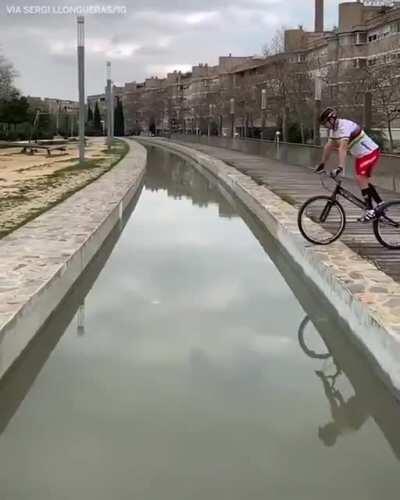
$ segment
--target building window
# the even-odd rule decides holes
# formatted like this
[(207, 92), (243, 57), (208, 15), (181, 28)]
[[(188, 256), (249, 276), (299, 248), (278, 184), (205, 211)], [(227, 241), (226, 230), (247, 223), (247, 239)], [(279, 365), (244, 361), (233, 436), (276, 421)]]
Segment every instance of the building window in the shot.
[(368, 62), (368, 66), (372, 66), (376, 65), (377, 61), (377, 59), (375, 58), (371, 58), (373, 59), (369, 59)]
[(357, 69), (361, 68), (366, 67), (366, 59), (362, 58), (358, 58), (353, 60), (353, 67), (357, 68)]
[(372, 34), (374, 35), (369, 35), (368, 37), (368, 41), (371, 42), (376, 41), (377, 39), (377, 34)]
[(359, 32), (357, 33), (356, 34), (356, 45), (362, 45), (366, 43), (367, 41), (367, 35), (368, 34)]

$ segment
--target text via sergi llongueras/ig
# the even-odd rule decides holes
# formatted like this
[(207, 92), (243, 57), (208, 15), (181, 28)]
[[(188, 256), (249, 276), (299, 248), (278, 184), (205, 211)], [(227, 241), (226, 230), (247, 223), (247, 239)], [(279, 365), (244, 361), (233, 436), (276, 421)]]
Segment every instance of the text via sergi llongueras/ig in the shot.
[(123, 15), (127, 13), (127, 7), (124, 5), (65, 5), (14, 5), (10, 4), (5, 6), (7, 15)]

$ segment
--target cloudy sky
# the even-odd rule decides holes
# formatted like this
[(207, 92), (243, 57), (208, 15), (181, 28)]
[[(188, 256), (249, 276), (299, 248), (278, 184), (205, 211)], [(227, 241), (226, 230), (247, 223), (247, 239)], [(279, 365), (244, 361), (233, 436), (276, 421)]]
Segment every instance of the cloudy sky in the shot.
[[(105, 60), (110, 59), (113, 64), (113, 79), (118, 85), (130, 81), (142, 81), (147, 77), (155, 75), (162, 76), (173, 69), (190, 70), (192, 65), (207, 61), (210, 65), (217, 64), (218, 56), (231, 54), (238, 56), (260, 54), (263, 46), (280, 26), (295, 27), (301, 23), (306, 29), (312, 29), (314, 20), (314, 0), (65, 0), (0, 0), (0, 49), (14, 64), (19, 74), (17, 85), (24, 94), (75, 99), (77, 95), (76, 58), (76, 17), (72, 14), (55, 13), (73, 7), (123, 7), (126, 13), (86, 15), (86, 46), (87, 94), (103, 92), (105, 73)], [(328, 28), (337, 23), (337, 7), (340, 0), (325, 0), (325, 23)], [(34, 14), (38, 7), (42, 9), (42, 14)]]

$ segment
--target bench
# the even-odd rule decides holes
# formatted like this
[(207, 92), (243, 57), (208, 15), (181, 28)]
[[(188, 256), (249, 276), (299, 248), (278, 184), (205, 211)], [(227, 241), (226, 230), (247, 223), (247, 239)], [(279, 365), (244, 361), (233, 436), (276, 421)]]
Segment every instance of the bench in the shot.
[(24, 153), (32, 155), (40, 149), (42, 149), (46, 150), (48, 156), (50, 157), (52, 151), (61, 151), (65, 152), (67, 147), (63, 146), (48, 146), (33, 144), (35, 145), (27, 145), (22, 148), (21, 153)]

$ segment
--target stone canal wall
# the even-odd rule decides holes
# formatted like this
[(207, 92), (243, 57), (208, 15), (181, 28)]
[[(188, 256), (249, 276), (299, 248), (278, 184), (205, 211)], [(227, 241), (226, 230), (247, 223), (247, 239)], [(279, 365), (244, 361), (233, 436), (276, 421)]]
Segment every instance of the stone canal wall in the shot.
[(374, 367), (389, 386), (399, 395), (400, 387), (400, 285), (369, 262), (361, 257), (339, 241), (324, 247), (314, 246), (303, 239), (297, 227), (297, 210), (265, 187), (257, 184), (249, 177), (223, 162), (204, 153), (185, 146), (160, 139), (140, 139), (140, 142), (164, 147), (169, 150), (195, 162), (200, 170), (204, 169), (212, 174), (234, 193), (263, 224), (270, 233), (278, 240), (312, 280), (335, 308), (341, 317), (350, 325), (355, 340), (373, 362)]
[(55, 207), (9, 235), (0, 241), (0, 377), (10, 368), (61, 301), (102, 245), (111, 231), (122, 218), (124, 212), (140, 187), (145, 171), (147, 157), (146, 148), (136, 143), (130, 143), (130, 151), (120, 163), (99, 179)]

